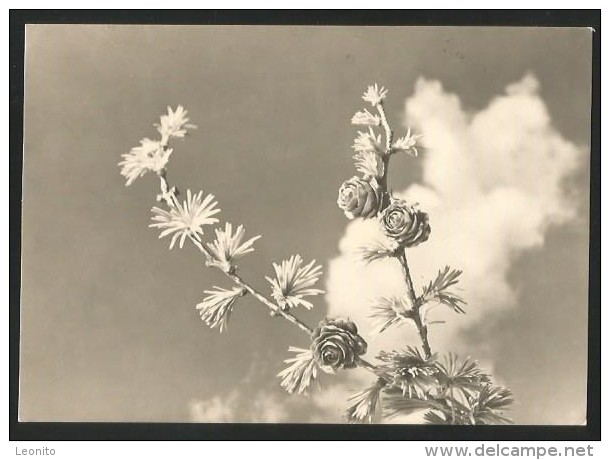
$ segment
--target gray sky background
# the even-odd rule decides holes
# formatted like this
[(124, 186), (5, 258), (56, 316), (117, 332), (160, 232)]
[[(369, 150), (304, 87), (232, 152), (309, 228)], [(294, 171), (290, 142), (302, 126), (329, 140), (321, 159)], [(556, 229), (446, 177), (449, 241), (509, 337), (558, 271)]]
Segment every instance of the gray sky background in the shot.
[[(587, 30), (533, 29), (404, 28), (45, 26), (28, 26), (26, 44), (20, 419), (25, 420), (183, 421), (193, 419), (198, 401), (211, 401), (219, 407), (250, 399), (234, 417), (240, 420), (259, 419), (261, 403), (283, 421), (333, 420), (319, 405), (314, 407), (306, 398), (284, 396), (275, 377), (290, 345), (303, 345), (302, 333), (285, 322), (271, 317), (249, 296), (240, 301), (226, 334), (211, 331), (200, 321), (195, 307), (206, 289), (216, 284), (228, 287), (221, 275), (205, 268), (195, 249), (167, 251), (168, 241), (157, 239), (157, 231), (147, 228), (159, 181), (145, 175), (127, 189), (116, 162), (143, 137), (155, 137), (154, 124), (167, 105), (183, 104), (199, 130), (174, 146), (168, 177), (177, 186), (216, 194), (225, 220), (244, 224), (249, 235), (262, 234), (256, 253), (239, 264), (245, 277), (266, 293), (271, 264), (295, 253), (326, 263), (335, 256), (347, 222), (335, 205), (338, 185), (353, 174), (350, 148), (355, 132), (348, 119), (363, 106), (359, 95), (374, 80), (391, 89), (387, 112), (395, 123), (419, 76), (440, 80), (447, 91), (458, 94), (466, 110), (477, 111), (529, 71), (536, 76), (554, 127), (570, 142), (588, 149), (590, 125), (591, 38)], [(566, 184), (577, 201), (578, 218), (546, 233), (545, 245), (514, 260), (509, 278), (518, 296), (518, 308), (500, 312), (487, 327), (472, 333), (472, 341), (494, 356), (495, 374), (515, 392), (518, 402), (512, 415), (517, 423), (578, 423), (586, 399), (588, 164), (586, 160)], [(400, 163), (392, 172), (391, 182), (399, 190), (420, 179), (421, 169)], [(310, 324), (324, 316), (325, 304), (318, 298), (315, 311), (301, 313)]]

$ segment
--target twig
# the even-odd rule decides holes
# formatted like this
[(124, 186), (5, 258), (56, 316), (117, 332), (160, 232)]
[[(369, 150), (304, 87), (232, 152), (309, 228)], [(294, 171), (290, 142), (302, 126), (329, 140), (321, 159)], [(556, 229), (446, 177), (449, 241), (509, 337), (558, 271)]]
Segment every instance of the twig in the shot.
[(381, 102), (375, 106), (380, 116), (382, 126), (385, 132), (385, 152), (382, 158), (383, 164), (383, 174), (380, 180), (380, 186), (382, 190), (382, 209), (389, 205), (391, 196), (388, 187), (388, 177), (389, 163), (391, 155), (393, 136), (393, 132), (388, 122), (382, 102)]
[[(238, 275), (234, 273), (231, 273), (218, 269), (220, 271), (230, 278), (237, 284), (245, 289), (257, 299), (275, 313), (282, 316), (287, 320), (294, 324), (306, 333), (310, 334), (314, 331), (299, 319), (290, 313), (281, 309), (280, 307), (258, 291)], [(205, 255), (207, 259), (211, 260), (212, 256), (208, 249), (199, 241), (191, 235), (188, 235), (190, 239), (197, 248)]]
[[(396, 255), (403, 269), (406, 284), (409, 298), (413, 307), (414, 312), (412, 318), (418, 330), (426, 358), (430, 358), (432, 354), (427, 335), (427, 327), (423, 322), (421, 318), (420, 308), (421, 306), (416, 295), (410, 273), (406, 255), (406, 250), (400, 250)], [(392, 152), (393, 132), (388, 122), (382, 102), (375, 105), (381, 118), (381, 124), (385, 132), (385, 152), (383, 159), (384, 170), (380, 183), (383, 195), (383, 207), (388, 205), (391, 197), (387, 184), (388, 178), (389, 164)]]
[(162, 199), (172, 208), (178, 207), (179, 203), (174, 188), (170, 188), (166, 176), (166, 170), (164, 169), (157, 174), (160, 180), (161, 195), (158, 195), (158, 199)]
[(421, 306), (415, 293), (406, 256), (406, 250), (401, 250), (396, 256), (402, 266), (407, 288), (408, 295), (414, 310), (412, 318), (418, 330), (422, 343), (423, 348), (426, 358), (430, 358), (432, 355), (427, 335), (427, 327), (423, 322), (421, 318)]
[(383, 371), (378, 367), (374, 365), (359, 356), (355, 362), (361, 367), (373, 373), (380, 378), (387, 384), (391, 383), (393, 379), (389, 374)]
[[(313, 329), (289, 312), (285, 311), (267, 297), (258, 291), (252, 286), (238, 275), (234, 273), (226, 272), (216, 267), (214, 267), (223, 273), (237, 284), (245, 289), (258, 300), (276, 314), (279, 315), (309, 335), (313, 333)], [(177, 198), (168, 183), (165, 171), (159, 174), (161, 186), (161, 196), (171, 208), (177, 205)], [(361, 367), (381, 378), (388, 383), (391, 382), (391, 377), (384, 373), (381, 369), (362, 358), (357, 358), (357, 364)], [(208, 249), (194, 236), (189, 234), (189, 238), (198, 249), (205, 255), (207, 259), (211, 259), (212, 256)]]
[(393, 132), (390, 127), (386, 116), (382, 101), (375, 105), (379, 113), (381, 119), (381, 123), (384, 129), (386, 136), (386, 146), (385, 148), (387, 156), (391, 153), (393, 137)]

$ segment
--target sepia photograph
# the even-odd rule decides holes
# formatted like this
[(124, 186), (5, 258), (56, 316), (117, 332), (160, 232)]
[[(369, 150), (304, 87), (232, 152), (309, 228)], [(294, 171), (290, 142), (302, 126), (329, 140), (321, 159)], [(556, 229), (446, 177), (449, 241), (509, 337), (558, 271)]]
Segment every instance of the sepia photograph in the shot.
[(587, 425), (593, 31), (588, 27), (56, 24), (25, 25), (18, 418), (20, 422), (82, 422), (429, 425)]

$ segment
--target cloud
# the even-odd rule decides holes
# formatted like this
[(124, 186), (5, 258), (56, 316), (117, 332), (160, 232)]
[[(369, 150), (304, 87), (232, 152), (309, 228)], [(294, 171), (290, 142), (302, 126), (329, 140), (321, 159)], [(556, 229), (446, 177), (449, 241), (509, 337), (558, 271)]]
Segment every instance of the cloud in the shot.
[[(462, 107), (459, 97), (446, 91), (440, 82), (421, 78), (417, 81), (414, 94), (405, 101), (405, 117), (416, 130), (424, 134), (425, 152), (416, 160), (422, 164), (421, 183), (415, 184), (396, 194), (421, 204), (429, 214), (432, 232), (428, 242), (407, 252), (411, 271), (417, 291), (446, 264), (462, 270), (461, 294), (468, 301), (467, 316), (458, 316), (440, 306), (434, 310), (435, 319), (447, 320), (447, 324), (431, 326), (430, 338), (435, 351), (475, 352), (476, 356), (492, 360), (482, 345), (475, 350), (460, 336), (468, 328), (481, 323), (481, 319), (491, 312), (516, 306), (517, 292), (508, 277), (513, 261), (523, 253), (543, 246), (546, 233), (551, 226), (564, 223), (575, 217), (576, 205), (565, 191), (565, 181), (578, 167), (582, 152), (577, 146), (565, 140), (553, 125), (546, 107), (538, 92), (539, 84), (535, 76), (527, 74), (522, 80), (507, 86), (505, 93), (494, 98), (481, 111), (470, 113)], [(380, 233), (376, 222), (357, 220), (349, 223), (339, 245), (340, 255), (330, 261), (327, 283), (328, 315), (347, 315), (354, 319), (367, 339), (373, 354), (380, 349), (394, 349), (419, 342), (416, 331), (408, 325), (389, 331), (376, 338), (370, 338), (371, 322), (368, 317), (372, 301), (378, 296), (402, 295), (405, 289), (401, 268), (395, 260), (385, 260), (366, 265), (355, 262), (351, 253), (366, 240)]]
[[(407, 252), (412, 275), (417, 291), (446, 264), (462, 270), (461, 294), (468, 301), (467, 315), (458, 316), (441, 306), (434, 310), (434, 319), (447, 320), (446, 324), (431, 326), (430, 339), (435, 351), (454, 351), (474, 354), (488, 370), (493, 371), (493, 358), (481, 343), (474, 346), (463, 339), (464, 331), (481, 324), (481, 320), (492, 312), (516, 307), (517, 293), (508, 276), (513, 262), (523, 253), (543, 246), (546, 233), (554, 225), (564, 224), (575, 217), (576, 206), (565, 191), (564, 183), (579, 165), (582, 151), (564, 139), (553, 126), (545, 105), (538, 92), (539, 84), (534, 76), (526, 75), (523, 79), (506, 87), (505, 93), (492, 99), (484, 109), (471, 114), (463, 108), (458, 96), (447, 92), (438, 81), (420, 79), (415, 86), (415, 93), (405, 101), (405, 117), (416, 130), (424, 134), (426, 150), (417, 160), (422, 166), (421, 182), (395, 194), (420, 204), (429, 213), (432, 232), (429, 241)], [(358, 220), (349, 223), (339, 244), (340, 255), (330, 260), (327, 284), (328, 315), (346, 315), (355, 320), (369, 344), (369, 357), (381, 349), (389, 350), (420, 343), (416, 330), (407, 326), (390, 330), (379, 336), (371, 337), (370, 307), (376, 296), (403, 295), (405, 287), (401, 266), (393, 259), (364, 264), (355, 260), (353, 253), (364, 242), (379, 235), (379, 228), (375, 221)], [(306, 397), (262, 391), (253, 395), (241, 388), (207, 400), (195, 399), (190, 404), (191, 419), (195, 421), (294, 422), (343, 422), (348, 397), (373, 380), (373, 376), (360, 369), (334, 378)], [(384, 423), (421, 423), (421, 413), (412, 416), (385, 420)]]
[(275, 386), (268, 386), (255, 393), (245, 385), (239, 385), (226, 393), (206, 399), (193, 398), (188, 404), (190, 422), (204, 422), (220, 423), (226, 422), (285, 423), (344, 423), (346, 419), (345, 414), (349, 397), (361, 390), (362, 382), (367, 375), (363, 369), (355, 369), (354, 371), (330, 377), (320, 376), (324, 382), (316, 381), (305, 395), (289, 394)]
[(291, 420), (287, 405), (276, 395), (262, 391), (255, 395), (235, 389), (225, 396), (218, 396), (208, 399), (193, 399), (189, 404), (190, 419), (194, 422), (234, 422), (275, 423), (285, 422)]
[(235, 414), (235, 401), (237, 394), (233, 393), (226, 398), (221, 398), (220, 396), (216, 396), (210, 399), (194, 399), (189, 404), (190, 419), (194, 422), (230, 422), (234, 420)]
[[(349, 397), (354, 394), (362, 390), (367, 380), (373, 380), (370, 375), (363, 373), (351, 373), (350, 377), (339, 383), (330, 384), (324, 387), (318, 392), (312, 395), (311, 399), (312, 405), (315, 411), (311, 418), (311, 422), (324, 423), (345, 423), (347, 419), (345, 415)], [(389, 424), (419, 424), (424, 423), (423, 413), (416, 413), (406, 416), (399, 416), (391, 418), (381, 418), (374, 423)]]
[(193, 398), (189, 403), (189, 419), (193, 422), (210, 423), (237, 422), (246, 423), (250, 422), (259, 423), (344, 423), (348, 397), (359, 390), (362, 376), (358, 377), (351, 376), (347, 379), (338, 379), (342, 383), (329, 382), (323, 386), (315, 384), (308, 395), (299, 395), (277, 392), (272, 387), (253, 393), (243, 388), (235, 388), (224, 395), (217, 395), (208, 399)]
[(345, 413), (348, 397), (359, 390), (364, 370), (358, 369), (351, 373), (346, 373), (332, 377), (332, 382), (323, 374), (313, 383), (307, 394), (303, 395), (286, 393), (279, 385), (279, 379), (269, 382), (267, 373), (263, 371), (267, 358), (257, 357), (242, 380), (228, 391), (208, 398), (193, 397), (188, 403), (189, 420), (193, 422), (202, 422), (221, 423), (225, 422), (242, 423), (252, 422), (257, 423), (340, 423), (345, 421)]
[(291, 421), (294, 417), (292, 409), (301, 401), (295, 401), (291, 404), (287, 404), (288, 395), (279, 389), (279, 385), (275, 386), (266, 386), (257, 391), (253, 388), (260, 388), (259, 380), (265, 375), (268, 357), (255, 354), (248, 370), (240, 381), (226, 393), (207, 398), (194, 397), (188, 403), (189, 419), (194, 422), (202, 422), (221, 423), (226, 422), (278, 423)]

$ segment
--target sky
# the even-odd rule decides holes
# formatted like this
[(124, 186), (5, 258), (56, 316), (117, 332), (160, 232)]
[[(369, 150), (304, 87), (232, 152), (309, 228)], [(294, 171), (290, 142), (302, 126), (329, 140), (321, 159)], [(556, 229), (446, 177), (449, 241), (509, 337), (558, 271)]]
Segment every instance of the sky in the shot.
[(155, 136), (153, 124), (168, 106), (184, 105), (198, 129), (175, 144), (167, 175), (180, 188), (214, 193), (220, 204), (221, 218), (245, 226), (248, 235), (263, 235), (240, 265), (242, 275), (263, 292), (270, 292), (264, 276), (272, 273), (271, 264), (297, 253), (323, 264), (326, 295), (315, 298), (315, 309), (296, 313), (311, 325), (328, 314), (354, 317), (374, 350), (403, 347), (418, 339), (407, 327), (377, 338), (369, 337), (366, 310), (371, 295), (401, 289), (390, 262), (364, 267), (350, 261), (350, 248), (372, 231), (359, 221), (349, 224), (336, 204), (338, 186), (354, 174), (351, 147), (356, 130), (348, 121), (364, 105), (360, 94), (374, 81), (388, 88), (387, 110), (390, 121), (399, 131), (405, 121), (424, 134), (426, 149), (417, 159), (397, 158), (392, 165), (389, 182), (397, 193), (419, 202), (430, 212), (431, 241), (408, 253), (417, 288), (447, 263), (464, 270), (462, 295), (470, 302), (465, 317), (435, 310), (444, 323), (431, 331), (432, 348), (470, 354), (515, 392), (514, 421), (523, 424), (579, 424), (585, 421), (586, 392), (591, 36), (587, 29), (532, 28), (148, 26), (34, 25), (26, 30), (20, 419), (30, 421), (200, 421), (341, 422), (345, 397), (369, 382), (361, 369), (323, 378), (310, 396), (286, 396), (276, 379), (289, 345), (307, 347), (307, 338), (289, 323), (270, 317), (264, 307), (249, 296), (240, 299), (226, 333), (206, 328), (194, 307), (212, 285), (231, 287), (220, 274), (207, 268), (195, 248), (172, 249), (148, 227), (159, 181), (148, 174), (127, 188), (116, 164), (141, 138)]

